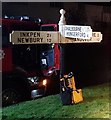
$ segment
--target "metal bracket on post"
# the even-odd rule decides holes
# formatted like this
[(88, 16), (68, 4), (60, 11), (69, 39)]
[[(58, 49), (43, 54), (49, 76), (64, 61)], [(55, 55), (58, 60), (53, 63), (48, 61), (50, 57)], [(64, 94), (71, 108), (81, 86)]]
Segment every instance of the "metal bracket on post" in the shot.
[[(64, 25), (66, 25), (65, 16), (64, 17), (65, 13), (65, 10), (63, 9), (61, 9), (60, 12), (61, 15), (60, 20), (58, 24), (59, 25), (59, 29), (60, 35), (64, 35)], [(60, 44), (60, 75), (63, 75), (64, 73), (64, 45), (62, 44)]]

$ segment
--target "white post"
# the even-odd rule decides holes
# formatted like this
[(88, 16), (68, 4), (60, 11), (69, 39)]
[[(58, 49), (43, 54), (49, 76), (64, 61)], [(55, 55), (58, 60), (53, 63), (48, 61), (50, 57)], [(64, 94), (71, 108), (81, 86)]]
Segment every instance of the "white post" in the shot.
[(64, 31), (63, 30), (63, 26), (66, 25), (65, 16), (64, 17), (65, 11), (64, 9), (61, 9), (60, 12), (61, 15), (59, 23), (58, 22), (59, 27), (59, 31), (61, 34), (61, 35), (65, 34), (63, 33)]
[[(61, 15), (59, 23), (58, 22), (59, 27), (59, 31), (61, 35), (64, 35), (64, 27), (62, 26), (66, 25), (65, 16), (64, 17), (65, 11), (66, 10), (61, 9), (60, 12)], [(63, 75), (64, 73), (64, 45), (62, 44), (60, 44), (60, 75)]]

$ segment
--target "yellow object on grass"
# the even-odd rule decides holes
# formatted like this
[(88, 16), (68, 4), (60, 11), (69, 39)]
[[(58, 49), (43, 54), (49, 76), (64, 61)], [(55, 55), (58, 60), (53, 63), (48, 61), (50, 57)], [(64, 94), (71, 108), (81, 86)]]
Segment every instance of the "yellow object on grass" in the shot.
[(82, 89), (75, 89), (77, 90), (73, 90), (72, 95), (72, 103), (76, 103), (75, 104), (83, 101)]

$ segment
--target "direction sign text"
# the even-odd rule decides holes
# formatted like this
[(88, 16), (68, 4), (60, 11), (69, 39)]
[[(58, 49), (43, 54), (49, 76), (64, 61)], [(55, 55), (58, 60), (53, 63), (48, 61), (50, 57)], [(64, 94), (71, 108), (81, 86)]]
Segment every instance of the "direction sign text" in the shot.
[(90, 39), (92, 36), (92, 30), (90, 26), (85, 26), (71, 25), (64, 25), (64, 36), (66, 37), (73, 38), (86, 39)]
[(13, 31), (10, 36), (11, 42), (15, 44), (38, 44), (53, 43), (58, 43), (59, 38), (57, 37), (59, 37), (58, 33), (59, 34), (58, 32), (54, 32), (50, 31), (49, 32), (39, 31)]

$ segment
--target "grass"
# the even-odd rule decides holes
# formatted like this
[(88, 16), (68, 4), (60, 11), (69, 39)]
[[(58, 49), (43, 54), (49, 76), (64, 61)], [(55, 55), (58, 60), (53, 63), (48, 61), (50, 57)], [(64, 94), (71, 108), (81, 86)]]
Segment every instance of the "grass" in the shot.
[(83, 90), (84, 101), (78, 104), (73, 105), (65, 106), (62, 105), (61, 100), (59, 94), (55, 95), (53, 95), (30, 101), (25, 102), (21, 103), (8, 107), (2, 109), (2, 119), (5, 120), (30, 120), (37, 120), (38, 118), (42, 119), (57, 118), (55, 119), (66, 118), (104, 118), (109, 118), (109, 115), (111, 115), (111, 111), (109, 111), (109, 84), (107, 83), (99, 85), (98, 85), (85, 88)]

